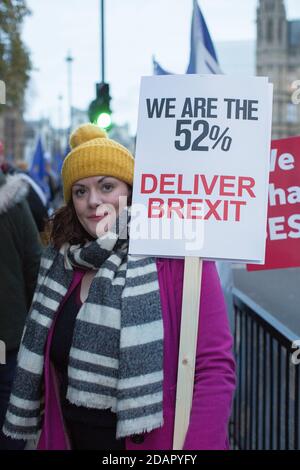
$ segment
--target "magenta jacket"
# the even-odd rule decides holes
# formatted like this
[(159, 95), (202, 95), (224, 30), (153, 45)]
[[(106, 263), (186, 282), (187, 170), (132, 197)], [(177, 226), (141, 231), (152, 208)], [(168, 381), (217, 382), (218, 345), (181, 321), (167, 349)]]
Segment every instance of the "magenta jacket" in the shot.
[[(233, 344), (223, 294), (214, 262), (203, 261), (203, 268), (200, 307), (200, 315), (195, 374), (195, 381), (190, 422), (184, 445), (183, 450), (229, 450), (228, 427), (236, 381), (235, 372), (235, 363), (232, 351)], [(157, 258), (157, 265), (164, 326), (164, 364), (163, 405), (164, 423), (162, 427), (145, 434), (126, 438), (126, 450), (172, 450), (175, 412), (177, 369), (181, 313), (184, 259), (169, 259)], [(48, 338), (45, 358), (45, 418), (38, 449), (45, 450), (64, 449), (68, 448), (63, 427), (52, 370), (49, 360), (49, 354), (54, 324)], [(78, 271), (74, 273), (72, 283), (61, 305), (80, 281), (83, 273)]]

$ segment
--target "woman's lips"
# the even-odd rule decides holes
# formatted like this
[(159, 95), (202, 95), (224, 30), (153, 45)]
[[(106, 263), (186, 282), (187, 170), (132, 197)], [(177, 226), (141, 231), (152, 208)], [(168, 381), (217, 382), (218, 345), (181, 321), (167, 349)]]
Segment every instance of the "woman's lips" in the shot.
[(101, 221), (99, 220), (103, 219), (104, 216), (91, 216), (93, 217), (88, 217), (89, 220), (97, 221)]

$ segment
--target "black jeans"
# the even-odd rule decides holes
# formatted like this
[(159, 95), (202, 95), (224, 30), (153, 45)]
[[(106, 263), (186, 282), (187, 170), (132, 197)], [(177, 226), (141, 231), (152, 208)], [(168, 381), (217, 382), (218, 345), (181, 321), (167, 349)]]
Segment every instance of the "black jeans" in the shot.
[(12, 439), (8, 437), (3, 434), (2, 429), (7, 409), (12, 385), (16, 366), (17, 350), (7, 352), (6, 357), (6, 364), (0, 364), (0, 450), (23, 450), (25, 446), (26, 442), (22, 440), (18, 440)]
[(71, 443), (72, 450), (125, 450), (125, 439), (119, 439), (117, 440), (115, 436), (116, 432), (116, 428), (102, 427), (96, 426), (92, 424), (66, 420), (65, 422)]

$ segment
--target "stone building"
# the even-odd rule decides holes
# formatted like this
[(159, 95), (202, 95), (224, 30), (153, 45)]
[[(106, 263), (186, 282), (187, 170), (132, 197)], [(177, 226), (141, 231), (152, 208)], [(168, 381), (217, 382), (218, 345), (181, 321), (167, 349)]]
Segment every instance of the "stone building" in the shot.
[(23, 153), (25, 140), (24, 133), (24, 123), (22, 114), (19, 109), (11, 108), (6, 107), (6, 105), (1, 105), (0, 122), (0, 139), (3, 143), (6, 157), (10, 160), (11, 159), (15, 160), (23, 158)]
[(284, 0), (259, 0), (259, 4), (257, 10), (257, 33), (256, 56), (256, 71), (258, 76), (268, 76), (274, 85), (273, 118), (273, 138), (281, 138), (296, 135), (300, 135), (300, 104), (294, 103), (292, 97), (299, 88), (298, 99), (300, 96), (300, 81), (297, 85), (295, 82), (300, 80), (300, 20), (287, 21), (287, 18)]

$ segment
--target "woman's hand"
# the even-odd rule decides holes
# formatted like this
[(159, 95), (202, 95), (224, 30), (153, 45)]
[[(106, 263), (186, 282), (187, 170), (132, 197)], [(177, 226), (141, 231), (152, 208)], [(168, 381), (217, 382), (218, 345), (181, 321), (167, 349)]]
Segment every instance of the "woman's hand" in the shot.
[(115, 223), (117, 218), (117, 213), (113, 205), (109, 204), (101, 204), (96, 210), (96, 215), (102, 217), (102, 219), (97, 223), (96, 230), (97, 236), (100, 237), (111, 231), (111, 230)]

